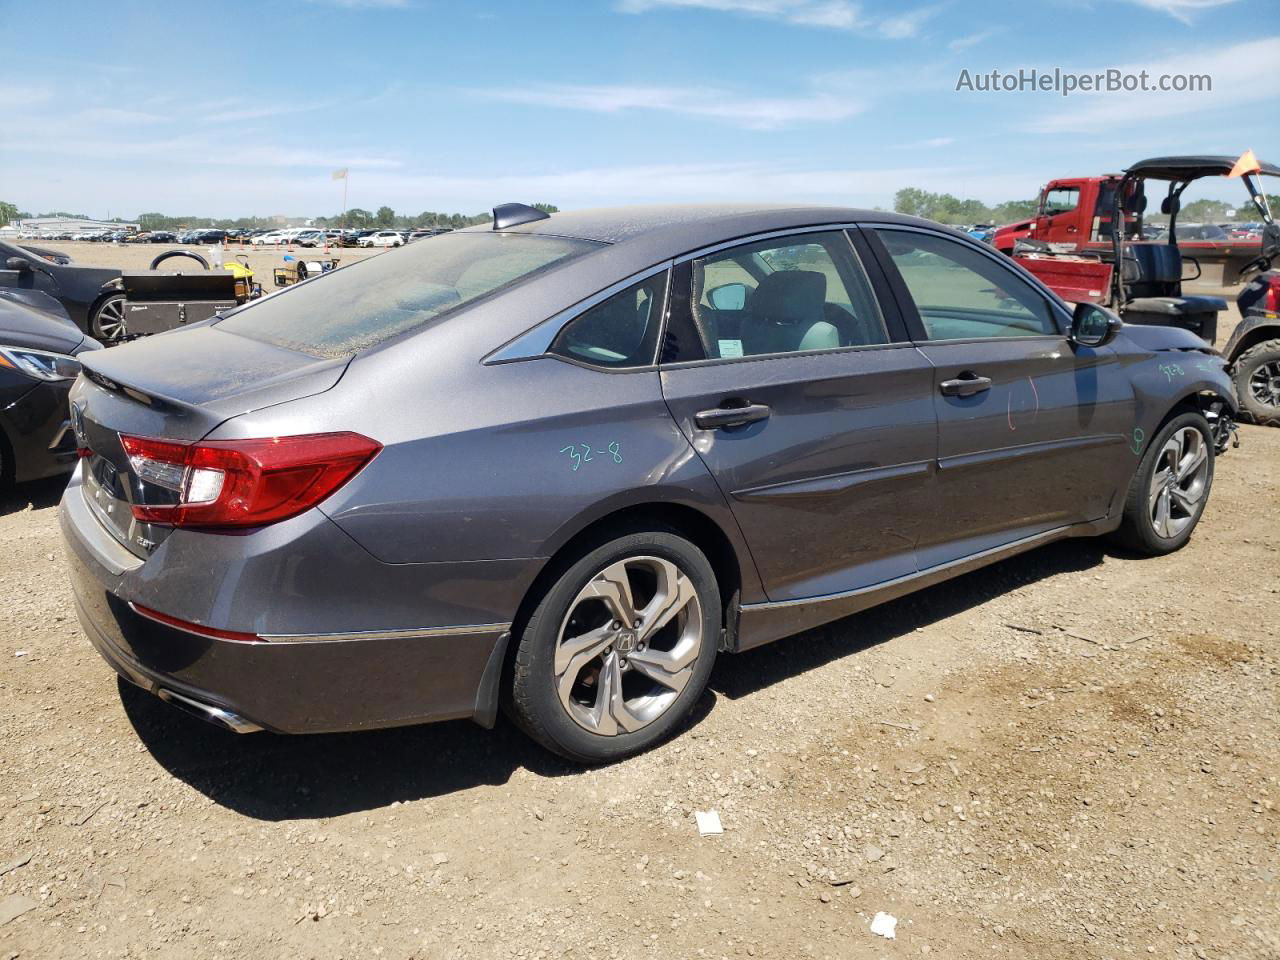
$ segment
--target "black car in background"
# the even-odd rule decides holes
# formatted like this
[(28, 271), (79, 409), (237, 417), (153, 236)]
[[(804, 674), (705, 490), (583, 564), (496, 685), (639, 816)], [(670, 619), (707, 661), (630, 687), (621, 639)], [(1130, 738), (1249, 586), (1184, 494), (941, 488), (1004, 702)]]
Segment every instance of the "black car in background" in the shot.
[(69, 419), (68, 392), (80, 371), (79, 354), (102, 346), (78, 330), (55, 299), (34, 291), (0, 290), (0, 486), (53, 476), (70, 471), (76, 461), (76, 441)]
[(61, 257), (67, 262), (56, 262), (48, 257), (54, 252), (0, 241), (0, 293), (8, 288), (48, 295), (60, 303), (74, 325), (87, 334), (103, 339), (102, 329), (116, 326), (123, 315), (123, 295), (113, 287), (104, 286), (121, 276), (121, 268), (87, 266), (71, 263), (69, 258)]
[(148, 239), (150, 243), (176, 243), (178, 239), (176, 234), (170, 231), (152, 231)]

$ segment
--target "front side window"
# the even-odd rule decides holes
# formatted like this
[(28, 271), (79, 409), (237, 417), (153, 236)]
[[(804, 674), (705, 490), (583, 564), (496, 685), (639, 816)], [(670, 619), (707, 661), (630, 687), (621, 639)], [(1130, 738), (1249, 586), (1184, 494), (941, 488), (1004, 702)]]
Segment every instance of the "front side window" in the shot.
[(594, 365), (615, 368), (646, 366), (653, 363), (661, 321), (668, 272), (664, 271), (635, 284), (581, 313), (564, 327), (551, 345), (550, 352), (568, 359)]
[(729, 358), (823, 350), (888, 343), (888, 338), (878, 302), (847, 237), (840, 231), (796, 235), (746, 244), (693, 260), (688, 307), (696, 333), (695, 353), (682, 348), (681, 358)]
[(877, 230), (916, 306), (929, 340), (941, 340), (1052, 335), (1059, 334), (1046, 299), (1011, 269), (960, 242), (929, 233), (881, 228)]
[(443, 235), (330, 273), (253, 304), (218, 322), (219, 329), (325, 358), (350, 355), (435, 320), (524, 279), (603, 247), (594, 241), (540, 235), (478, 232)]
[(1044, 203), (1044, 214), (1050, 216), (1073, 211), (1078, 207), (1080, 189), (1073, 187), (1059, 187), (1047, 191)]

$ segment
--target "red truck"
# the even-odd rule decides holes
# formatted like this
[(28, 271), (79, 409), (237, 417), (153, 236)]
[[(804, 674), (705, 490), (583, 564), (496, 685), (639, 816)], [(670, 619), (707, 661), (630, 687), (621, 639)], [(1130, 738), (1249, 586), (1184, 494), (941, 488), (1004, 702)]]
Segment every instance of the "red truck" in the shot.
[[(1216, 340), (1218, 314), (1228, 306), (1219, 297), (1184, 294), (1182, 281), (1202, 278), (1204, 261), (1221, 264), (1223, 285), (1237, 283), (1250, 266), (1259, 262), (1263, 244), (1193, 240), (1176, 226), (1183, 193), (1192, 182), (1209, 177), (1239, 177), (1267, 224), (1272, 222), (1265, 195), (1253, 178), (1258, 174), (1280, 177), (1280, 168), (1258, 161), (1249, 150), (1237, 160), (1221, 155), (1165, 156), (1139, 161), (1120, 174), (1053, 180), (1042, 190), (1036, 217), (999, 228), (993, 238), (995, 248), (1007, 254), (1069, 302), (1095, 302), (1112, 308), (1128, 323), (1179, 326), (1192, 331), (1211, 344)], [(1170, 220), (1161, 240), (1144, 239), (1143, 214), (1147, 211), (1147, 184), (1164, 187), (1158, 210)]]
[[(1125, 183), (1122, 204), (1125, 242), (1143, 241), (1144, 181), (1120, 174), (1106, 174), (1102, 176), (1053, 179), (1041, 190), (1038, 213), (1034, 217), (997, 228), (992, 243), (999, 250), (1013, 257), (1018, 241), (1034, 241), (1020, 248), (1019, 259), (1027, 255), (1043, 261), (1045, 253), (1059, 254), (1054, 264), (1023, 263), (1068, 299), (1107, 303), (1112, 245), (1112, 225), (1116, 218), (1116, 191)], [(1223, 235), (1222, 240), (1186, 238), (1177, 241), (1184, 260), (1192, 259), (1204, 273), (1210, 265), (1221, 268), (1221, 281), (1224, 286), (1237, 283), (1240, 268), (1261, 254), (1258, 240), (1232, 240)], [(1071, 254), (1084, 255), (1083, 262), (1072, 263)], [(1088, 264), (1100, 258), (1104, 263)]]

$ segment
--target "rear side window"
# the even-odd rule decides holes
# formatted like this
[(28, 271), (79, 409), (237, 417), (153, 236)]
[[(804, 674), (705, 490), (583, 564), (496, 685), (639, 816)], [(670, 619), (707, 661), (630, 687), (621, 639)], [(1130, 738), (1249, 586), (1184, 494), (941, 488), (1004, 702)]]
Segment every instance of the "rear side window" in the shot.
[(594, 365), (615, 368), (646, 366), (654, 362), (668, 273), (664, 271), (634, 285), (585, 311), (566, 325), (553, 343), (549, 351), (565, 358)]
[(317, 356), (349, 355), (426, 324), (533, 275), (602, 247), (594, 241), (529, 234), (490, 233), (451, 233), (425, 240), (321, 277), (264, 300), (219, 322), (220, 329)]

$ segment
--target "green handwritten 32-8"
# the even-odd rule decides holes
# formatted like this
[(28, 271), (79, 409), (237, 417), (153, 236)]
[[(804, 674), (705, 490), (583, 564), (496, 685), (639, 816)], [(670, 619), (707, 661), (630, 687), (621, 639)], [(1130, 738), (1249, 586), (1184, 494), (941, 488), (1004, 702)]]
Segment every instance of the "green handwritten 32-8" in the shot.
[(568, 445), (560, 449), (559, 453), (566, 455), (572, 463), (571, 469), (575, 472), (579, 470), (584, 463), (592, 462), (596, 456), (602, 457), (602, 463), (611, 461), (616, 464), (621, 464), (623, 460), (619, 442), (611, 441), (605, 450), (597, 450), (590, 444), (581, 443)]

